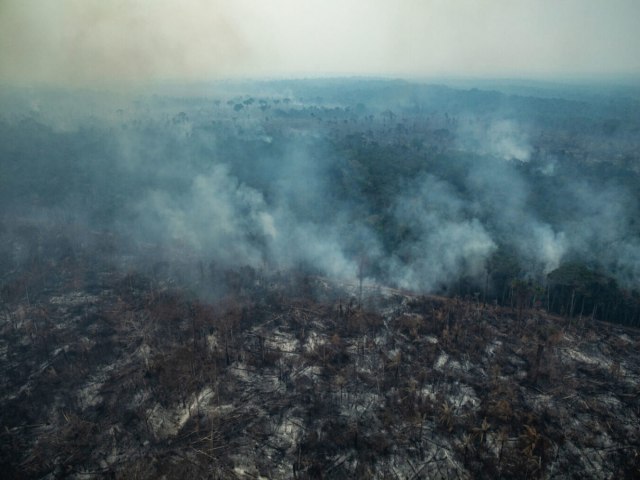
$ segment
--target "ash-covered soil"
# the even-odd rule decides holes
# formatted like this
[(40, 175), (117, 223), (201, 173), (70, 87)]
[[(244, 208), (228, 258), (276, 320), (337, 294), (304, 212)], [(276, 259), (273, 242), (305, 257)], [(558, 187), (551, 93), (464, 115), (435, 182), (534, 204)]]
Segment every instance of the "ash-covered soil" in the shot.
[(0, 351), (0, 469), (4, 478), (416, 478), (640, 478), (640, 332), (583, 318), (567, 319), (532, 310), (521, 312), (472, 300), (417, 296), (382, 288), (367, 288), (361, 298), (358, 288), (295, 272), (268, 274), (249, 269), (218, 273), (216, 281), (224, 281), (226, 291), (209, 302), (169, 281), (161, 268), (146, 275), (93, 269), (67, 263), (37, 268), (29, 275), (7, 277), (2, 292)]

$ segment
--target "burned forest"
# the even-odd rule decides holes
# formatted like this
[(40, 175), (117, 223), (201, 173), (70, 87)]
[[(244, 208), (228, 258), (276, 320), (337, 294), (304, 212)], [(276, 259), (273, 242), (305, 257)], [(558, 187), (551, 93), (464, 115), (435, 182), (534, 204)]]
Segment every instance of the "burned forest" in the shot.
[(167, 84), (153, 92), (4, 87), (0, 88), (0, 476), (19, 479), (290, 478), (488, 478), (636, 478), (640, 477), (640, 91), (634, 87), (534, 82), (427, 83), (366, 77), (307, 80), (221, 81), (186, 86)]

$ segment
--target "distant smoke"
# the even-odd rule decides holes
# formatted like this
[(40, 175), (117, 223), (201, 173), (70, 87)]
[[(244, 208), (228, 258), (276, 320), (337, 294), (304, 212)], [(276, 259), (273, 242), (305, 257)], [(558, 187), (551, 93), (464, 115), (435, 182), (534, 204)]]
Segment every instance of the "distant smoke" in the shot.
[(168, 81), (204, 81), (227, 76), (408, 75), (498, 76), (639, 75), (640, 65), (637, 52), (640, 3), (635, 0), (536, 0), (479, 2), (475, 0), (404, 0), (400, 2), (348, 0), (277, 0), (263, 1), (241, 0), (3, 0), (0, 4), (0, 83), (95, 87), (145, 87)]
[(506, 160), (516, 160), (524, 162), (529, 161), (531, 154), (531, 148), (529, 140), (524, 128), (514, 120), (470, 117), (464, 117), (457, 128), (459, 148), (473, 152), (493, 156)]
[(137, 1), (62, 0), (58, 1), (11, 0), (0, 3), (0, 81), (25, 84), (52, 84), (60, 86), (144, 86), (159, 80), (204, 80), (231, 74), (245, 67), (250, 55), (248, 44), (236, 27), (235, 10), (222, 0), (198, 1), (143, 0)]

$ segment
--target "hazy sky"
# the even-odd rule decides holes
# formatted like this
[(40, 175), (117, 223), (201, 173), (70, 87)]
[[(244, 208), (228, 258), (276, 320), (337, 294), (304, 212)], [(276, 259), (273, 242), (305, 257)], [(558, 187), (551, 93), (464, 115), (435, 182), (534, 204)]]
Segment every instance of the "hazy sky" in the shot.
[(344, 75), (537, 77), (577, 75), (640, 75), (640, 0), (0, 0), (0, 83), (48, 83), (79, 86), (171, 80), (202, 80), (232, 76), (291, 76)]

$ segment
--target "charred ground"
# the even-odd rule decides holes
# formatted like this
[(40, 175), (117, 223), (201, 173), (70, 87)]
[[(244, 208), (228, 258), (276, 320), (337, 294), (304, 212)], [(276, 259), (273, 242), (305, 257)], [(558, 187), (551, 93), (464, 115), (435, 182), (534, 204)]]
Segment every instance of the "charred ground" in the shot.
[(299, 271), (277, 273), (246, 269), (221, 271), (209, 265), (202, 282), (225, 281), (226, 293), (211, 302), (202, 301), (161, 267), (138, 273), (119, 269), (115, 260), (96, 262), (96, 258), (42, 251), (44, 260), (27, 275), (14, 277), (4, 285), (0, 344), (2, 356), (1, 445), (2, 472), (11, 478), (255, 478), (636, 478), (640, 471), (639, 415), (640, 333), (635, 329), (593, 321), (590, 317), (563, 318), (538, 310), (485, 305), (478, 299), (430, 297), (370, 286), (362, 290)]

